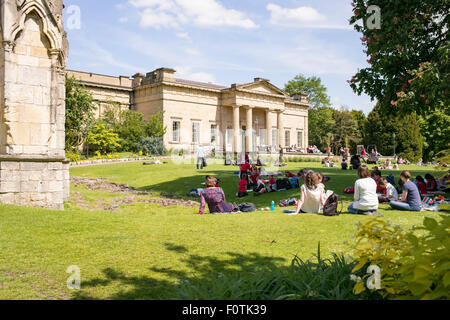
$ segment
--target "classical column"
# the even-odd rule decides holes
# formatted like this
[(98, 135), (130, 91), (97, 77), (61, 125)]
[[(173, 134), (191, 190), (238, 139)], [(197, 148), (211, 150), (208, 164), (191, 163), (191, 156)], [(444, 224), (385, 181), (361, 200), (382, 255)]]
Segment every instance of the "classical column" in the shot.
[(271, 113), (269, 109), (265, 111), (266, 119), (266, 144), (267, 146), (271, 146), (272, 144), (272, 128), (271, 117)]
[(279, 146), (283, 147), (284, 146), (283, 137), (283, 126), (282, 111), (277, 111), (277, 120), (278, 138), (278, 142)]
[(253, 130), (253, 107), (249, 106), (247, 106), (246, 109), (246, 151), (248, 152), (252, 152), (253, 150), (252, 146)]
[(240, 144), (241, 134), (240, 126), (239, 113), (240, 111), (239, 106), (234, 105), (236, 106), (233, 106), (233, 137), (234, 141), (233, 145), (233, 149), (234, 153), (242, 151), (240, 149), (241, 142)]

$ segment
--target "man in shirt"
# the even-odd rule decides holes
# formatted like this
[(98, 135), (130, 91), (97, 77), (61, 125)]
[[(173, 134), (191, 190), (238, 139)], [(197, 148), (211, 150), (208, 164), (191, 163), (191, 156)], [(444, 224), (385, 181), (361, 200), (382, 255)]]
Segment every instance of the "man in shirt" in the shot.
[(197, 148), (197, 169), (199, 169), (199, 162), (200, 164), (200, 169), (203, 169), (204, 164), (205, 160), (204, 156), (205, 152), (204, 149), (200, 144)]

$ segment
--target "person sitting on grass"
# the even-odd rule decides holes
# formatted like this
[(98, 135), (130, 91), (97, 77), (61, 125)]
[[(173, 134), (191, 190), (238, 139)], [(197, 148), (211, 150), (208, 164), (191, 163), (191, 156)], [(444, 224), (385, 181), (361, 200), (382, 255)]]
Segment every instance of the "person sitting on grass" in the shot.
[(410, 181), (411, 175), (408, 171), (401, 171), (400, 178), (403, 183), (402, 189), (403, 191), (399, 201), (390, 201), (390, 205), (392, 209), (396, 210), (413, 211), (422, 211), (421, 199), (418, 188), (414, 183)]
[(379, 194), (378, 199), (380, 203), (389, 203), (391, 200), (396, 201), (398, 200), (398, 193), (395, 187), (384, 178), (380, 178), (379, 182), (379, 186), (383, 187), (386, 191), (385, 195), (380, 195)]
[(426, 183), (426, 187), (428, 191), (437, 191), (437, 183), (436, 179), (430, 174), (428, 173), (426, 174), (425, 175)]
[(260, 175), (259, 174), (259, 173), (257, 169), (253, 169), (251, 174), (250, 176), (250, 180), (249, 187), (255, 187), (257, 184), (258, 179)]
[(378, 167), (374, 167), (374, 168), (371, 173), (372, 180), (373, 179), (374, 179), (377, 185), (376, 191), (378, 195), (380, 193), (384, 195), (386, 191), (386, 189), (379, 185), (379, 182), (382, 177), (381, 171), (378, 170)]
[(272, 192), (277, 191), (277, 186), (276, 181), (273, 175), (270, 175), (270, 178), (268, 184), (267, 190), (268, 192)]
[(317, 173), (318, 179), (319, 179), (318, 183), (319, 181), (318, 186), (320, 187), (324, 190), (325, 190), (325, 186), (323, 182), (324, 182), (325, 179), (323, 173)]
[(354, 202), (348, 206), (348, 212), (354, 214), (358, 214), (375, 215), (377, 212), (379, 202), (378, 201), (378, 197), (376, 192), (377, 186), (375, 180), (371, 178), (369, 170), (367, 166), (363, 165), (358, 168), (357, 174), (359, 178), (355, 183), (354, 190)]
[(243, 197), (248, 195), (247, 191), (248, 179), (247, 173), (242, 173), (241, 178), (238, 185), (238, 197)]
[(257, 183), (253, 190), (254, 190), (254, 196), (259, 196), (264, 193), (267, 192), (266, 185), (265, 181), (260, 178), (258, 178)]
[(221, 187), (216, 187), (217, 182), (215, 177), (211, 176), (207, 176), (205, 181), (206, 187), (200, 194), (201, 202), (199, 212), (199, 214), (204, 214), (205, 204), (206, 202), (211, 213), (229, 213), (237, 210), (237, 208), (234, 204), (226, 203), (226, 200), (224, 192)]
[(248, 182), (248, 172), (250, 171), (251, 167), (249, 161), (247, 161), (245, 162), (240, 165), (240, 176), (242, 179), (242, 176), (245, 172), (245, 176), (247, 177), (247, 184)]
[(341, 169), (343, 170), (347, 170), (348, 165), (345, 158), (343, 158), (341, 165)]
[(418, 175), (415, 180), (415, 184), (416, 184), (419, 191), (420, 195), (423, 195), (422, 196), (427, 194), (427, 188), (424, 180), (422, 176)]
[(304, 213), (318, 213), (323, 207), (325, 203), (324, 194), (324, 189), (319, 186), (319, 175), (311, 171), (306, 175), (305, 179), (305, 183), (301, 186), (300, 190), (300, 199), (297, 206), (296, 212), (288, 215), (298, 215), (299, 212)]

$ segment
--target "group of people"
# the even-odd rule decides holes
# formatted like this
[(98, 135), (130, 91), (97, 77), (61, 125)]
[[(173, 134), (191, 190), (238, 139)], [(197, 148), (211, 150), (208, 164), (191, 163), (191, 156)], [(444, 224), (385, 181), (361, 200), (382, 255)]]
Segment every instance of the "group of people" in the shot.
[(310, 146), (308, 145), (306, 149), (307, 151), (307, 153), (312, 153), (316, 154), (321, 153), (321, 152), (316, 145)]

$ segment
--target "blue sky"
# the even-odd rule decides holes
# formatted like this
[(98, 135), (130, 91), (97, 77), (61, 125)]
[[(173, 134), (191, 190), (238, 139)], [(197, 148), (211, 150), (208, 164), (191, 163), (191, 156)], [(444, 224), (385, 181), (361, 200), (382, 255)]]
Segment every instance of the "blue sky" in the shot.
[[(327, 88), (334, 107), (346, 106), (353, 109), (360, 109), (367, 113), (373, 108), (374, 104), (369, 97), (355, 95), (346, 81), (359, 69), (367, 66), (359, 34), (347, 24), (352, 8), (348, 0), (150, 0), (64, 0), (66, 28), (70, 45), (68, 68), (77, 70), (118, 76), (123, 75), (131, 76), (137, 72), (145, 73), (160, 67), (169, 67), (177, 70), (176, 77), (227, 85), (250, 82), (256, 77), (266, 78), (280, 88), (297, 74), (319, 76)], [(67, 22), (75, 16), (70, 6), (78, 6), (80, 10), (80, 28), (70, 27)]]

